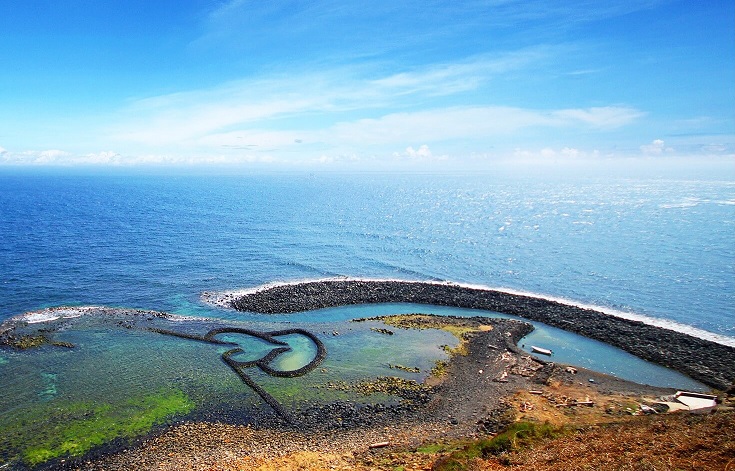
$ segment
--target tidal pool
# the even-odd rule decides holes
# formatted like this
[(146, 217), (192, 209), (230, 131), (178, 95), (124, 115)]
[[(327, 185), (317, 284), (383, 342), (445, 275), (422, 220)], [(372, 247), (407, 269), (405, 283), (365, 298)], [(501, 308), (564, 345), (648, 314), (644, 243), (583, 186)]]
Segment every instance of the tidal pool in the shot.
[[(309, 337), (296, 333), (277, 336), (278, 344), (240, 332), (226, 332), (213, 336), (218, 343), (203, 341), (202, 337), (213, 328), (246, 329), (265, 333), (292, 328), (294, 324), (266, 321), (244, 322), (209, 319), (169, 320), (140, 317), (131, 322), (130, 316), (85, 316), (25, 326), (23, 333), (29, 335), (40, 332), (61, 346), (47, 344), (22, 350), (3, 347), (0, 374), (0, 464), (33, 465), (64, 456), (79, 456), (93, 448), (115, 440), (128, 439), (170, 422), (189, 418), (248, 423), (268, 408), (257, 388), (261, 389), (289, 414), (302, 407), (341, 400), (369, 403), (398, 400), (383, 396), (364, 396), (354, 391), (327, 388), (328, 383), (369, 381), (381, 376), (396, 376), (422, 382), (436, 361), (448, 358), (441, 345), (457, 345), (457, 339), (449, 333), (439, 330), (398, 330), (391, 336), (370, 329), (385, 326), (380, 322), (298, 322), (299, 328), (307, 329), (326, 347), (327, 355), (317, 366), (298, 377), (278, 377), (280, 373), (298, 371), (310, 364), (316, 354), (317, 346)], [(251, 388), (223, 359), (223, 354), (238, 349), (230, 356), (256, 386)], [(267, 370), (255, 364), (278, 349), (282, 350), (267, 362)], [(390, 368), (397, 363), (416, 370), (409, 371)]]
[[(489, 311), (419, 304), (401, 303), (385, 303), (383, 304), (366, 304), (323, 309), (293, 314), (267, 315), (275, 320), (287, 320), (303, 322), (316, 321), (341, 321), (358, 318), (398, 314), (420, 313), (464, 317), (480, 316), (520, 320), (534, 325), (534, 331), (522, 339), (518, 345), (531, 354), (531, 346), (536, 345), (553, 351), (553, 356), (535, 355), (546, 360), (587, 368), (623, 379), (653, 386), (702, 391), (709, 390), (707, 386), (677, 371), (641, 359), (616, 347), (538, 322), (534, 322), (515, 316)], [(229, 312), (228, 316), (261, 316), (263, 315)]]

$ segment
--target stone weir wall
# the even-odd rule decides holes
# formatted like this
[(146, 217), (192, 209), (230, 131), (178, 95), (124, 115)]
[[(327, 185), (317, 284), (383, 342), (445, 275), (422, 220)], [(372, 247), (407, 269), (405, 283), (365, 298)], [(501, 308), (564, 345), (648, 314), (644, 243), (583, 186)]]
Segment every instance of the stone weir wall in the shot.
[(263, 313), (288, 313), (355, 304), (400, 302), (438, 305), (487, 310), (514, 315), (553, 326), (613, 345), (646, 360), (677, 370), (707, 385), (722, 390), (732, 388), (735, 381), (735, 348), (636, 321), (616, 317), (597, 311), (534, 297), (455, 285), (396, 281), (317, 281), (298, 284), (280, 285), (237, 297), (230, 302), (235, 310)]

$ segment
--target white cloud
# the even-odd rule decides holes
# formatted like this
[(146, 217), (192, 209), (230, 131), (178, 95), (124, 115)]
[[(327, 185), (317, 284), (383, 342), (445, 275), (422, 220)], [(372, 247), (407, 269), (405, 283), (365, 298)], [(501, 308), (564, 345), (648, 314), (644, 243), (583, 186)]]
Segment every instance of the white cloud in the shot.
[(72, 154), (68, 152), (56, 149), (48, 150), (41, 151), (37, 153), (37, 162), (54, 162), (62, 160), (71, 156)]
[(434, 155), (427, 144), (422, 144), (417, 150), (412, 146), (407, 147), (403, 152), (395, 152), (392, 154), (393, 158), (403, 160), (417, 162), (437, 162), (449, 160), (448, 155)]
[(564, 147), (560, 149), (555, 149), (551, 147), (545, 147), (539, 150), (516, 148), (513, 153), (513, 157), (517, 160), (542, 161), (547, 161), (551, 160), (558, 161), (572, 161), (586, 159), (598, 159), (601, 154), (599, 150), (595, 149), (591, 151), (568, 147)]
[(414, 48), (418, 50), (439, 40), (459, 42), (463, 38), (511, 25), (536, 40), (538, 32), (526, 26), (530, 23), (535, 26), (541, 23), (550, 29), (568, 29), (573, 25), (613, 17), (647, 9), (666, 0), (619, 0), (615, 2), (601, 2), (593, 0), (567, 0), (563, 2), (550, 2), (546, 0), (466, 0), (459, 2), (431, 2), (429, 8), (424, 1), (415, 0), (366, 2), (347, 2), (336, 0), (324, 0), (317, 2), (269, 2), (246, 0), (223, 0), (216, 2), (202, 24), (202, 36), (194, 42), (200, 46), (230, 50), (243, 50), (265, 44), (287, 42), (297, 49), (304, 40), (312, 39), (320, 53), (348, 47), (352, 54), (375, 54), (387, 50)]
[(306, 162), (307, 163), (314, 163), (322, 165), (326, 164), (349, 163), (356, 163), (364, 160), (356, 154), (352, 153), (353, 154), (341, 154), (331, 155), (323, 154), (316, 158)]
[(102, 151), (104, 152), (93, 153), (87, 154), (79, 159), (86, 164), (91, 164), (95, 165), (104, 164), (116, 164), (118, 165), (124, 162), (124, 158), (119, 154), (115, 152), (111, 151)]
[(63, 161), (71, 156), (73, 154), (60, 150), (56, 149), (36, 151), (10, 152), (4, 149), (0, 154), (1, 162), (8, 164), (31, 164), (35, 165), (56, 164)]
[(105, 151), (80, 155), (58, 150), (48, 150), (46, 151), (26, 151), (18, 153), (5, 152), (0, 154), (0, 164), (11, 165), (36, 165), (69, 166), (83, 165), (90, 166), (126, 166), (149, 165), (235, 165), (249, 163), (277, 163), (278, 159), (271, 155), (259, 155), (238, 153), (234, 154), (224, 153), (213, 153), (192, 155), (172, 154), (145, 154), (123, 155), (113, 151)]
[(605, 122), (612, 126), (610, 117), (615, 116), (616, 128), (632, 122), (642, 114), (633, 109), (615, 107), (552, 111), (505, 107), (489, 106), (487, 107), (455, 107), (414, 112), (389, 114), (379, 118), (339, 123), (334, 126), (326, 133), (343, 142), (370, 144), (397, 143), (412, 140), (431, 142), (453, 139), (472, 139), (481, 136), (507, 136), (526, 128), (535, 127), (599, 127), (598, 123)]
[(582, 156), (582, 152), (578, 149), (574, 148), (564, 147), (565, 148), (561, 149), (560, 154), (566, 157), (574, 159)]
[[(487, 106), (483, 107), (456, 107), (397, 113), (391, 113), (375, 118), (344, 121), (314, 129), (271, 130), (250, 128), (244, 124), (241, 130), (206, 134), (186, 141), (194, 148), (209, 152), (276, 152), (280, 154), (288, 153), (308, 158), (307, 152), (316, 151), (316, 156), (323, 154), (325, 150), (335, 154), (356, 153), (369, 154), (372, 147), (400, 145), (408, 141), (423, 142), (426, 148), (407, 150), (401, 154), (405, 157), (425, 157), (429, 144), (460, 139), (465, 142), (485, 142), (489, 139), (512, 140), (522, 132), (527, 134), (529, 130), (558, 129), (577, 130), (596, 129), (598, 121), (609, 122), (609, 116), (617, 116), (617, 125), (622, 126), (633, 121), (641, 114), (630, 108), (596, 108), (572, 110), (538, 110), (508, 107)], [(565, 151), (566, 157), (575, 152), (570, 148)]]
[(665, 153), (669, 153), (674, 151), (674, 149), (666, 146), (664, 141), (660, 139), (654, 139), (650, 144), (642, 145), (640, 147), (641, 152), (646, 155), (660, 155)]
[(308, 132), (294, 131), (275, 131), (252, 129), (247, 129), (240, 131), (236, 131), (206, 135), (194, 141), (198, 145), (203, 146), (255, 151), (266, 149), (279, 148), (312, 143), (317, 137)]
[(425, 144), (420, 146), (418, 150), (414, 150), (412, 146), (410, 146), (406, 149), (406, 153), (409, 157), (414, 158), (431, 158), (432, 154), (427, 144)]
[(557, 152), (554, 150), (550, 148), (545, 148), (540, 151), (540, 153), (541, 157), (546, 158), (552, 158), (556, 156)]
[(508, 72), (522, 69), (559, 52), (551, 47), (538, 47), (494, 55), (473, 56), (457, 62), (434, 64), (388, 75), (382, 75), (360, 67), (344, 67), (271, 76), (264, 78), (228, 82), (211, 88), (152, 97), (135, 101), (119, 113), (118, 122), (108, 131), (111, 136), (119, 140), (157, 146), (175, 145), (186, 146), (208, 145), (212, 142), (208, 137), (215, 136), (215, 144), (235, 131), (264, 133), (283, 130), (281, 122), (289, 119), (301, 123), (301, 127), (310, 127), (309, 119), (317, 118), (322, 123), (339, 121), (341, 116), (358, 111), (364, 116), (374, 114), (375, 110), (398, 109), (439, 96), (456, 95), (476, 89), (493, 78)]
[(562, 48), (545, 46), (529, 48), (506, 53), (490, 55), (486, 54), (472, 57), (453, 63), (436, 64), (411, 71), (402, 72), (372, 81), (369, 85), (374, 85), (381, 89), (388, 90), (390, 94), (425, 93), (429, 96), (437, 96), (454, 94), (460, 92), (475, 89), (481, 84), (496, 76), (532, 65), (560, 52)]
[(707, 154), (721, 154), (727, 152), (729, 149), (727, 145), (721, 144), (705, 144), (700, 147), (701, 151)]
[(1, 146), (0, 147), (0, 155), (6, 154), (7, 152), (7, 150)]
[(67, 151), (56, 149), (36, 151), (25, 151), (17, 153), (6, 152), (0, 154), (3, 158), (2, 162), (9, 164), (36, 165), (101, 165), (118, 164), (122, 162), (123, 157), (114, 152), (105, 152), (93, 153), (82, 155), (76, 155)]
[(628, 124), (645, 115), (645, 113), (631, 107), (619, 106), (610, 106), (606, 107), (595, 107), (583, 109), (566, 109), (553, 112), (554, 116), (568, 121), (584, 123), (596, 128), (609, 129), (617, 128)]
[[(540, 109), (492, 105), (492, 89), (486, 86), (505, 74), (526, 70), (560, 54), (561, 48), (544, 46), (491, 55), (479, 55), (452, 62), (426, 65), (392, 73), (378, 73), (376, 68), (344, 67), (233, 81), (213, 87), (139, 99), (116, 113), (95, 147), (121, 150), (72, 154), (57, 150), (16, 154), (0, 153), (1, 163), (113, 165), (215, 163), (261, 163), (354, 161), (344, 156), (355, 156), (362, 161), (397, 156), (404, 160), (437, 160), (449, 157), (433, 155), (430, 146), (454, 157), (460, 147), (465, 154), (494, 152), (495, 148), (511, 149), (520, 142), (527, 146), (557, 132), (587, 134), (591, 132), (609, 132), (639, 120), (646, 113), (629, 106)], [(546, 158), (577, 158), (582, 152), (569, 147), (561, 150), (546, 148)]]
[(218, 97), (192, 97), (191, 101), (183, 103), (168, 102), (159, 107), (151, 107), (151, 103), (142, 103), (131, 109), (130, 113), (135, 115), (139, 109), (144, 113), (119, 126), (114, 136), (123, 141), (130, 141), (153, 145), (165, 145), (184, 142), (192, 143), (205, 136), (235, 125), (244, 126), (276, 117), (305, 112), (320, 108), (319, 104), (300, 100), (289, 100), (277, 98), (272, 100), (264, 100), (253, 97), (234, 97), (230, 100)]

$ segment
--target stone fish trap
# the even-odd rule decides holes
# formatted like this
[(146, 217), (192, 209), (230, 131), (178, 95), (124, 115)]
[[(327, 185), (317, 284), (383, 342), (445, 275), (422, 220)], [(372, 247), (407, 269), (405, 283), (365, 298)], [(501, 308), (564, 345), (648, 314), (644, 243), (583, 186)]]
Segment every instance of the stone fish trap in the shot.
[[(221, 358), (240, 378), (247, 385), (261, 397), (278, 415), (289, 423), (294, 423), (290, 415), (275, 398), (256, 383), (252, 379), (244, 370), (255, 366), (267, 374), (276, 377), (292, 378), (302, 376), (312, 371), (326, 358), (327, 351), (323, 343), (312, 333), (303, 329), (296, 328), (265, 332), (241, 328), (214, 328), (202, 336), (154, 328), (150, 328), (151, 332), (219, 345), (233, 345), (237, 347), (222, 353)], [(287, 343), (277, 339), (275, 337), (293, 334), (302, 335), (310, 339), (317, 349), (316, 354), (312, 360), (302, 367), (294, 370), (279, 370), (271, 367), (271, 363), (280, 355), (293, 350)], [(281, 347), (271, 349), (269, 353), (257, 360), (245, 361), (234, 360), (233, 356), (245, 352), (237, 343), (220, 340), (214, 337), (227, 333), (235, 333), (249, 335)]]

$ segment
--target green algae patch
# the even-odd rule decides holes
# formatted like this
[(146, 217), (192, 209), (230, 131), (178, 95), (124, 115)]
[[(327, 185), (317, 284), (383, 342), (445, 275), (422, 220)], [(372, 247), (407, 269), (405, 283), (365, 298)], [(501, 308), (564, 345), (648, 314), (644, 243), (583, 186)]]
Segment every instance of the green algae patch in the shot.
[(24, 350), (38, 347), (45, 344), (49, 343), (49, 340), (43, 335), (24, 335), (18, 338), (11, 337), (6, 343), (11, 346), (21, 350)]
[(79, 403), (71, 405), (47, 424), (47, 429), (41, 434), (34, 434), (29, 440), (33, 445), (24, 449), (22, 453), (23, 460), (27, 465), (34, 466), (55, 459), (65, 457), (80, 457), (92, 449), (118, 439), (130, 439), (148, 432), (156, 425), (164, 422), (174, 415), (189, 413), (194, 407), (194, 403), (181, 391), (171, 391), (166, 393), (150, 395), (130, 400), (115, 407), (108, 404), (98, 405)]
[(446, 360), (437, 360), (435, 364), (431, 371), (431, 377), (440, 379), (446, 377), (447, 371), (449, 364)]
[(390, 364), (389, 362), (388, 366), (390, 369), (394, 369), (404, 371), (410, 373), (420, 373), (420, 368), (416, 367), (409, 367), (404, 365), (398, 364)]
[(436, 329), (448, 332), (459, 340), (459, 344), (455, 348), (444, 346), (447, 353), (451, 355), (467, 355), (467, 335), (471, 333), (486, 330), (491, 330), (493, 326), (479, 324), (471, 319), (422, 314), (398, 314), (400, 315), (382, 316), (373, 319), (381, 320), (387, 325), (402, 329)]

